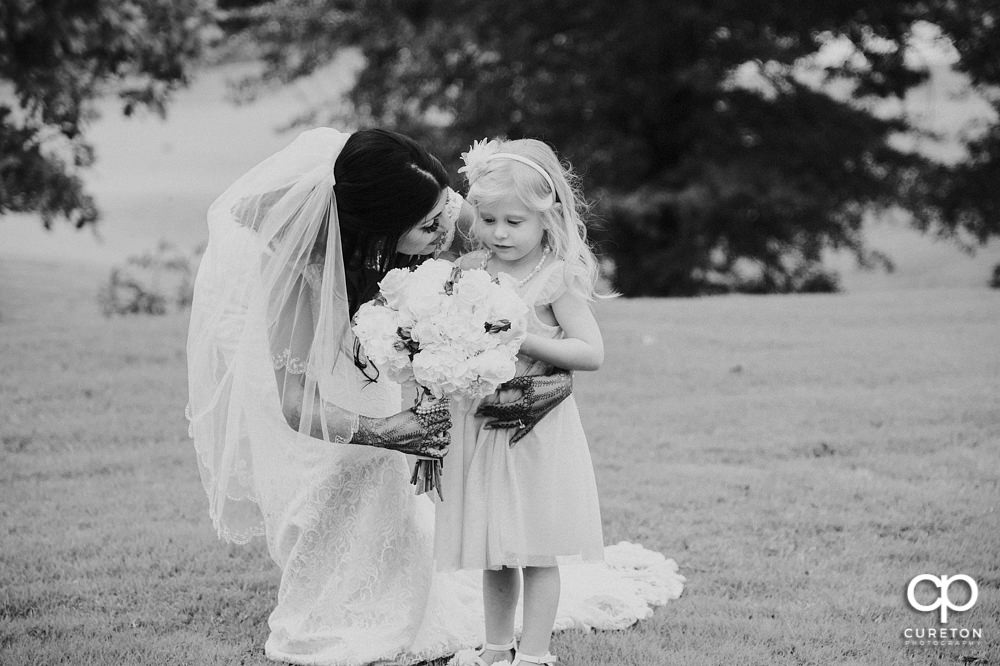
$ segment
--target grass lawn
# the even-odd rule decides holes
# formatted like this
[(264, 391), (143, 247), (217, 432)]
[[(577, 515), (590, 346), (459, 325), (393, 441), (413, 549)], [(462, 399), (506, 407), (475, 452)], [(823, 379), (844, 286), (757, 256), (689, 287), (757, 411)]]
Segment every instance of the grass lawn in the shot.
[[(615, 301), (598, 306), (609, 352), (604, 370), (577, 376), (576, 390), (590, 437), (601, 492), (606, 541), (637, 540), (676, 559), (688, 582), (683, 596), (627, 632), (558, 634), (552, 649), (568, 664), (1000, 664), (1000, 291), (941, 289), (840, 295)], [(104, 320), (94, 300), (100, 272), (29, 260), (4, 260), (0, 273), (0, 664), (265, 664), (263, 646), (278, 577), (262, 546), (238, 547), (220, 543), (212, 532), (183, 413), (186, 398), (185, 315)], [(910, 610), (905, 597), (908, 580), (919, 573), (971, 575), (979, 584), (979, 601), (969, 612), (950, 614), (948, 628), (982, 629), (973, 645), (906, 646), (904, 629), (938, 627), (937, 614)], [(966, 598), (957, 586), (950, 591), (956, 605)]]

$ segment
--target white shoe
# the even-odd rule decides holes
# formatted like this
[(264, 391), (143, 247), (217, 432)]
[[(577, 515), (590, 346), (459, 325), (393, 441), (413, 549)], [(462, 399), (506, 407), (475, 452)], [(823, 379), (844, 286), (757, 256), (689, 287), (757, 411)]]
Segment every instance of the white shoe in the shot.
[(488, 664), (480, 657), (487, 651), (503, 652), (517, 649), (516, 640), (512, 638), (507, 644), (497, 644), (485, 643), (480, 650), (472, 663), (476, 666), (497, 666), (508, 665), (511, 663), (507, 660), (498, 661)]

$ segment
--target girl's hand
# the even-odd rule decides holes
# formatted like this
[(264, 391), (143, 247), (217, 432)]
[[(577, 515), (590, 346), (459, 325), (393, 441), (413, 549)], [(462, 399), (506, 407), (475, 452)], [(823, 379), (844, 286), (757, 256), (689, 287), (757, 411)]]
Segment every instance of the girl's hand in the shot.
[(570, 372), (560, 369), (555, 369), (548, 375), (517, 377), (499, 387), (497, 398), (489, 402), (483, 400), (476, 414), (491, 419), (483, 426), (488, 429), (511, 428), (516, 429), (511, 438), (511, 447), (519, 441), (546, 415), (556, 406), (572, 393), (572, 376)]

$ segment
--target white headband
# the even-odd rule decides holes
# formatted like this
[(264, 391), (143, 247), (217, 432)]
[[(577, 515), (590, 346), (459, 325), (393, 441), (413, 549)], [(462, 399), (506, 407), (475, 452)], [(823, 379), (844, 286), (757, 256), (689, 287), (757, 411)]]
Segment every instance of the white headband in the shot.
[(491, 154), (487, 159), (490, 160), (500, 158), (512, 160), (526, 165), (532, 168), (542, 175), (549, 186), (554, 197), (558, 200), (558, 196), (552, 179), (545, 169), (531, 159), (513, 153), (501, 152)]
[(559, 202), (559, 196), (557, 192), (551, 175), (534, 160), (514, 153), (504, 152), (496, 152), (499, 147), (499, 140), (482, 139), (484, 140), (474, 141), (467, 152), (461, 153), (461, 158), (465, 165), (459, 169), (459, 173), (465, 173), (470, 186), (485, 172), (487, 163), (495, 158), (507, 159), (521, 163), (530, 167), (540, 174), (548, 185), (555, 201)]

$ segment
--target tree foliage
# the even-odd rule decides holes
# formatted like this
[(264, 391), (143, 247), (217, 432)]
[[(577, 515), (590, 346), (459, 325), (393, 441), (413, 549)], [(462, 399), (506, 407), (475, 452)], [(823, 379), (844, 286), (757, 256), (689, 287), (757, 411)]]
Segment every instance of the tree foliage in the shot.
[(95, 116), (94, 100), (103, 94), (116, 93), (127, 116), (143, 106), (162, 114), (171, 92), (187, 82), (189, 66), (200, 53), (211, 15), (202, 0), (4, 0), (0, 9), (0, 212), (38, 212), (47, 228), (60, 215), (79, 227), (95, 222), (99, 215), (94, 200), (86, 193), (78, 171), (94, 162), (94, 151), (85, 139), (86, 126)]
[[(859, 0), (694, 0), (682, 3), (647, 0), (526, 0), (509, 4), (466, 0), (279, 0), (230, 2), (224, 27), (255, 44), (267, 66), (260, 81), (296, 79), (329, 61), (340, 46), (358, 46), (366, 61), (350, 96), (361, 122), (395, 127), (424, 139), (454, 166), (457, 155), (474, 138), (486, 135), (531, 136), (550, 141), (581, 173), (605, 225), (598, 235), (603, 253), (615, 262), (615, 286), (627, 295), (688, 294), (738, 287), (742, 265), (756, 268), (755, 287), (765, 291), (795, 290), (822, 283), (820, 259), (823, 248), (846, 248), (867, 264), (881, 259), (865, 247), (860, 230), (866, 213), (894, 208), (908, 211), (917, 227), (945, 235), (970, 234), (981, 242), (1000, 230), (1000, 129), (996, 123), (967, 141), (968, 160), (944, 165), (903, 146), (898, 136), (919, 131), (907, 117), (873, 114), (871, 100), (902, 97), (928, 75), (906, 57), (908, 42), (918, 22), (935, 24), (959, 52), (958, 68), (986, 93), (1000, 82), (1000, 13), (994, 0), (895, 0), (876, 4)], [(837, 42), (853, 46), (853, 57), (823, 66), (814, 63), (825, 43)]]

